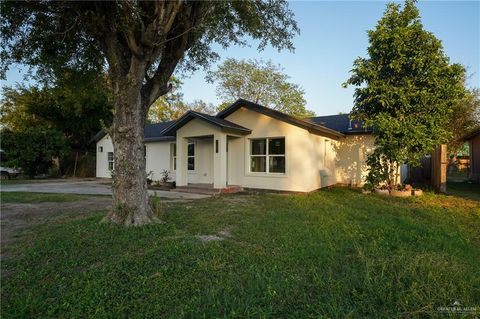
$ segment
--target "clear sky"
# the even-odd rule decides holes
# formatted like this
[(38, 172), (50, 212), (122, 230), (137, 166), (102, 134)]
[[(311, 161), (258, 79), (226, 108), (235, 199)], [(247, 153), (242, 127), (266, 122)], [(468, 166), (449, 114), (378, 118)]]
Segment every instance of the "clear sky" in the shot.
[[(353, 101), (353, 88), (344, 89), (340, 86), (349, 76), (349, 72), (356, 57), (365, 55), (368, 42), (366, 31), (373, 28), (385, 10), (386, 1), (296, 1), (289, 3), (302, 32), (294, 40), (295, 49), (294, 53), (286, 51), (279, 52), (271, 48), (258, 52), (255, 46), (249, 48), (231, 47), (226, 50), (219, 50), (221, 57), (220, 62), (229, 57), (237, 58), (270, 60), (282, 66), (293, 82), (299, 84), (306, 92), (307, 107), (319, 115), (336, 114), (340, 112), (347, 112), (351, 109)], [(470, 76), (468, 84), (472, 87), (480, 87), (480, 1), (420, 1), (418, 5), (425, 29), (434, 33), (443, 43), (446, 54), (450, 57), (452, 62), (460, 63), (466, 67)], [(207, 102), (218, 103), (215, 92), (215, 85), (205, 82), (205, 72), (200, 70), (184, 80), (183, 92), (186, 100), (202, 99)], [(6, 85), (12, 85), (16, 82), (21, 82), (22, 77), (15, 68), (8, 72)]]

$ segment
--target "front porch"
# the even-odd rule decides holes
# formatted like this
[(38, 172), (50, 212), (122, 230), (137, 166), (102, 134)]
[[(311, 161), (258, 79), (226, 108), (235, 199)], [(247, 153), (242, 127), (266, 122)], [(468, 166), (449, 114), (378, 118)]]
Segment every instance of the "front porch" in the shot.
[(228, 176), (230, 160), (230, 156), (245, 156), (242, 154), (229, 154), (229, 142), (234, 139), (242, 138), (242, 136), (250, 133), (249, 129), (242, 127), (230, 122), (200, 113), (190, 111), (166, 130), (172, 135), (176, 135), (175, 154), (176, 171), (175, 175), (177, 190), (191, 192), (225, 193), (241, 191), (241, 187), (237, 185), (229, 185), (229, 176)]

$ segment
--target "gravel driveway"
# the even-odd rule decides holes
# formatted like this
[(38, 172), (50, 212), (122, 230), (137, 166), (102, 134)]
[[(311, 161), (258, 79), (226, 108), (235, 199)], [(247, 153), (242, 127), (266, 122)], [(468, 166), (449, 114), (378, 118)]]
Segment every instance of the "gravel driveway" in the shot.
[[(20, 184), (1, 185), (0, 191), (5, 192), (29, 192), (52, 193), (78, 194), (85, 195), (111, 195), (111, 186), (99, 180), (57, 180), (52, 182), (47, 181), (43, 182)], [(149, 193), (153, 195), (155, 194), (161, 198), (172, 199), (186, 199), (184, 200), (207, 198), (211, 195), (187, 193), (172, 191), (149, 190)]]

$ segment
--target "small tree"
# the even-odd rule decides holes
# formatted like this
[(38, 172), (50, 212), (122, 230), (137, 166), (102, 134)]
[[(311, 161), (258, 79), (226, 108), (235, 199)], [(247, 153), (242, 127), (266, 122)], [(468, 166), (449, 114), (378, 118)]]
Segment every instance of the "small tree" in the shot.
[[(466, 72), (461, 65), (449, 63), (448, 57), (444, 54), (441, 43), (433, 34), (423, 29), (418, 10), (414, 1), (408, 0), (402, 10), (401, 5), (390, 3), (375, 29), (368, 31), (369, 40), (368, 57), (355, 59), (352, 75), (345, 84), (357, 86), (354, 96), (355, 100), (352, 117), (364, 121), (365, 125), (372, 127), (377, 149), (369, 158), (368, 163), (371, 175), (381, 176), (392, 190), (398, 183), (398, 169), (400, 164), (404, 163), (416, 166), (420, 164), (420, 159), (441, 144), (447, 142), (451, 136), (449, 123), (454, 106), (465, 96), (463, 81)], [(380, 181), (375, 178), (371, 178), (376, 184)]]
[(305, 104), (304, 91), (296, 84), (289, 82), (289, 77), (285, 74), (280, 66), (274, 64), (270, 61), (265, 62), (261, 60), (238, 60), (231, 58), (228, 59), (214, 71), (208, 74), (207, 79), (213, 83), (217, 83), (217, 94), (223, 101), (218, 108), (219, 111), (226, 107), (236, 100), (242, 98), (285, 113), (298, 117), (305, 117), (314, 116), (315, 113), (306, 109)]

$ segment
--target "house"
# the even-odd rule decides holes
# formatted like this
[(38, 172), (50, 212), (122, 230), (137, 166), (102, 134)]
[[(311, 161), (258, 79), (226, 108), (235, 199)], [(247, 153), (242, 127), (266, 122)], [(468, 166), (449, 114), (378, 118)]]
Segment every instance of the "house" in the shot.
[[(372, 151), (374, 145), (371, 131), (356, 121), (349, 120), (348, 114), (316, 117), (302, 120), (248, 101), (240, 99), (215, 116), (189, 111), (177, 120), (150, 125), (145, 128), (145, 140), (146, 170), (151, 173), (152, 180), (160, 180), (162, 171), (167, 169), (178, 187), (194, 184), (208, 185), (216, 189), (223, 189), (232, 184), (246, 188), (302, 192), (308, 192), (336, 184), (361, 185), (366, 173), (365, 161), (368, 153)], [(95, 138), (97, 145), (97, 177), (110, 177), (114, 167), (112, 143), (109, 136), (100, 132)]]
[(476, 183), (480, 183), (480, 127), (464, 137), (463, 140), (468, 143), (469, 147), (469, 157), (470, 161), (469, 165), (468, 176), (469, 180)]

